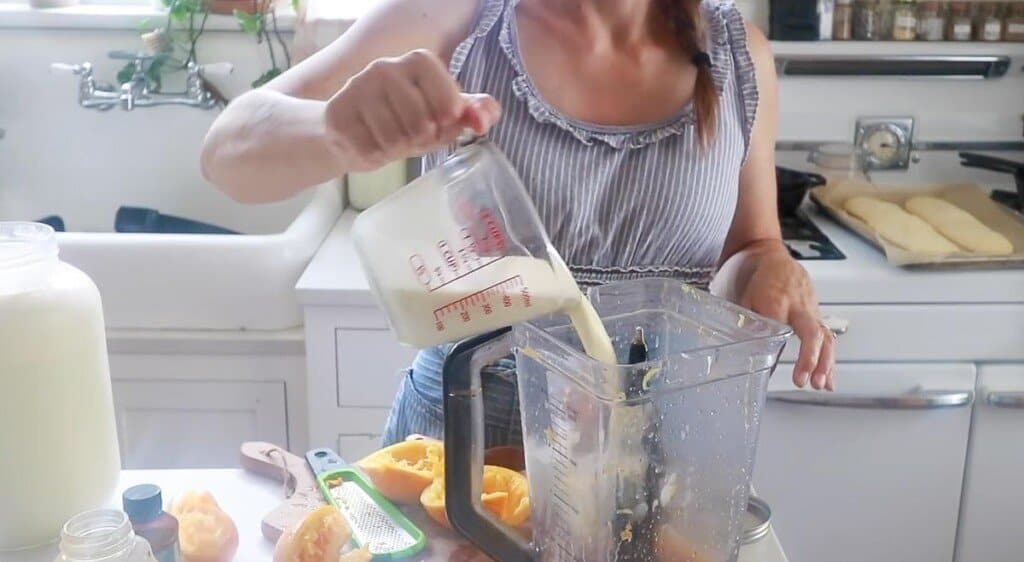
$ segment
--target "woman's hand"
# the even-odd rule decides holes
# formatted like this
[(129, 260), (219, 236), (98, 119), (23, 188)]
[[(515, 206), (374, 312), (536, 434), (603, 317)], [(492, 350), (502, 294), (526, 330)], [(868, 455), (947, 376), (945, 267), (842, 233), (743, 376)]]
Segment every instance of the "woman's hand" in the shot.
[(815, 389), (834, 390), (835, 352), (835, 340), (832, 331), (821, 322), (816, 295), (808, 275), (801, 265), (791, 257), (781, 240), (762, 240), (754, 243), (732, 257), (723, 265), (713, 285), (713, 291), (734, 300), (741, 305), (763, 315), (790, 325), (800, 340), (800, 349), (793, 373), (793, 381), (799, 388), (809, 383)]
[(471, 129), (478, 135), (485, 134), (500, 118), (500, 108), (496, 100), (487, 95), (463, 94), (443, 63), (436, 55), (426, 50), (416, 50), (399, 57), (378, 59), (350, 79), (341, 90), (328, 101), (325, 111), (327, 138), (332, 149), (345, 164), (345, 169), (353, 171), (371, 170), (395, 160), (421, 155), (453, 142), (465, 128)]

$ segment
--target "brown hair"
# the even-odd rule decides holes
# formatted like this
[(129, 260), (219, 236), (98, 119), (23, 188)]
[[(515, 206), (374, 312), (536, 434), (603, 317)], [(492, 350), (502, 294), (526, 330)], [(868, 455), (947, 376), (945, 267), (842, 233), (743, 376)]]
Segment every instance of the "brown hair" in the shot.
[(710, 64), (708, 60), (699, 61), (704, 53), (705, 36), (700, 10), (700, 0), (660, 0), (659, 3), (684, 51), (694, 62), (697, 68), (697, 76), (693, 96), (693, 104), (696, 120), (697, 135), (701, 143), (706, 146), (713, 137), (716, 126), (718, 103), (718, 96)]

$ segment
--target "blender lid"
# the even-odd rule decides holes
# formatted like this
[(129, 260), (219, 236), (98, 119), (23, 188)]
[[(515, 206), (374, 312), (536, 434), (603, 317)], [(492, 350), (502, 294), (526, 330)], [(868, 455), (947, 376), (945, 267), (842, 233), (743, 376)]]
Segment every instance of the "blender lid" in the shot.
[(741, 536), (741, 544), (747, 544), (756, 542), (768, 534), (771, 527), (770, 521), (771, 515), (771, 510), (768, 504), (762, 499), (752, 495), (749, 498), (746, 512), (742, 514), (743, 530)]

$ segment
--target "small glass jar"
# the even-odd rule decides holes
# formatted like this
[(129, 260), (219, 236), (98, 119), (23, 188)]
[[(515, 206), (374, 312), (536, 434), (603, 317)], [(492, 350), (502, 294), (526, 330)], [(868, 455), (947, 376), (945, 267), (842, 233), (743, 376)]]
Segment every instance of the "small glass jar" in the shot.
[(1014, 2), (1009, 5), (1008, 12), (1005, 19), (1003, 36), (1005, 41), (1024, 42), (1024, 2)]
[(1001, 4), (998, 2), (983, 2), (978, 4), (974, 21), (974, 29), (973, 36), (975, 41), (985, 41), (990, 42), (1002, 40), (1002, 31)]
[(946, 24), (946, 40), (953, 41), (970, 41), (972, 36), (971, 2), (951, 2), (949, 5), (949, 12)]
[(54, 562), (156, 562), (148, 542), (144, 539), (135, 535), (127, 515), (120, 510), (106, 509), (99, 509), (81, 513), (68, 520), (63, 527), (59, 547), (60, 552)]
[(877, 0), (878, 22), (878, 40), (891, 40), (892, 38), (894, 13), (895, 9), (894, 2), (899, 0)]
[(853, 39), (853, 28), (854, 12), (852, 0), (836, 0), (833, 16), (833, 21), (832, 40), (849, 40)]
[(894, 9), (892, 35), (892, 40), (903, 41), (912, 41), (916, 39), (918, 22), (917, 19), (917, 8), (915, 0), (899, 0)]
[(876, 0), (858, 0), (855, 6), (854, 33), (854, 37), (858, 40), (876, 40), (880, 39), (879, 16), (879, 6)]
[(917, 26), (917, 36), (918, 40), (929, 41), (941, 41), (944, 35), (945, 19), (941, 3), (937, 1), (927, 1), (918, 3)]

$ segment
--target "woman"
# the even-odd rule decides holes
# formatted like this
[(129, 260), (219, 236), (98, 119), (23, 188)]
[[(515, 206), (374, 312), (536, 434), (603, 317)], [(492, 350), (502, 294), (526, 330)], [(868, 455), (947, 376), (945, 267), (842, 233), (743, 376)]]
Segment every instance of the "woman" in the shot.
[[(774, 150), (778, 113), (773, 59), (768, 42), (757, 29), (746, 26), (732, 2), (715, 0), (385, 0), (333, 44), (266, 85), (235, 100), (213, 125), (202, 150), (204, 175), (238, 201), (274, 201), (347, 172), (371, 170), (393, 160), (423, 155), (427, 170), (443, 161), (457, 135), (466, 127), (487, 135), (507, 154), (533, 198), (553, 242), (582, 285), (653, 275), (706, 285), (718, 265), (727, 262), (732, 295), (744, 306), (791, 325), (801, 340), (793, 383), (832, 390), (835, 345), (831, 332), (820, 322), (816, 298), (805, 271), (791, 258), (781, 241), (775, 201)], [(413, 433), (442, 434), (440, 368), (449, 346), (421, 351), (396, 398), (384, 440), (389, 443)], [(496, 364), (485, 380), (487, 446), (520, 440), (513, 364)]]

